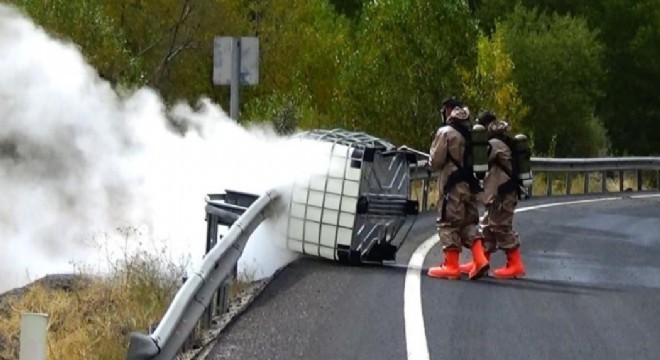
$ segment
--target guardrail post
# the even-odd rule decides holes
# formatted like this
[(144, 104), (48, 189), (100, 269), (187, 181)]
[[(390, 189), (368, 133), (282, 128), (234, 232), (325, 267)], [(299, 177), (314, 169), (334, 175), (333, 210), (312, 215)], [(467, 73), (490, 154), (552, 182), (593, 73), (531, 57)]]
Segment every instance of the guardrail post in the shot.
[(552, 196), (552, 187), (553, 177), (551, 172), (546, 172), (547, 185), (546, 192), (548, 197)]
[(429, 187), (430, 177), (428, 177), (423, 179), (423, 191), (422, 198), (423, 196), (422, 203), (422, 211), (424, 211), (427, 209), (428, 199), (428, 195)]
[(19, 360), (45, 360), (47, 353), (47, 336), (48, 314), (26, 313), (21, 314), (20, 331), (20, 341)]
[(623, 192), (624, 188), (624, 172), (625, 171), (621, 170), (619, 172), (619, 192)]
[(572, 174), (569, 172), (567, 172), (566, 175), (566, 195), (571, 195), (572, 189)]
[(585, 195), (589, 194), (590, 188), (590, 173), (588, 172), (584, 172), (583, 176), (584, 178), (583, 190)]
[[(218, 238), (218, 230), (219, 222), (218, 217), (211, 214), (207, 214), (207, 229), (206, 250), (205, 255), (217, 244)], [(202, 328), (207, 329), (211, 327), (212, 320), (214, 313), (214, 303), (212, 300), (202, 317)]]
[(656, 173), (656, 188), (659, 192), (660, 190), (660, 170), (657, 170)]
[(642, 191), (643, 187), (643, 174), (642, 170), (637, 170), (636, 174), (637, 176), (637, 189), (638, 191)]
[(607, 191), (607, 182), (606, 184), (607, 178), (606, 174), (607, 175), (606, 171), (602, 171), (601, 174), (601, 193), (606, 193)]

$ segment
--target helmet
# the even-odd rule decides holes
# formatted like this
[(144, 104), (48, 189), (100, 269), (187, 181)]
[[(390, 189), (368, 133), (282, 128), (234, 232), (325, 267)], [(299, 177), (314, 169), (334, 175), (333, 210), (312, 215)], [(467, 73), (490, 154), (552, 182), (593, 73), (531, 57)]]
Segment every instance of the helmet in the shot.
[(448, 107), (454, 109), (452, 108), (460, 107), (462, 108), (463, 107), (463, 103), (459, 100), (453, 96), (443, 100), (441, 104), (443, 108), (444, 107)]
[(489, 132), (494, 133), (503, 133), (509, 130), (509, 126), (508, 122), (501, 120), (496, 120), (498, 121), (494, 121), (487, 125), (487, 128)]
[(448, 118), (448, 120), (453, 119), (458, 119), (456, 120), (462, 121), (469, 120), (469, 109), (466, 107), (455, 107), (451, 112)]
[(441, 102), (440, 113), (444, 124), (446, 124), (448, 119), (451, 118), (451, 114), (448, 118), (445, 113), (445, 108), (449, 108), (453, 111), (457, 108), (463, 108), (464, 106), (462, 102), (453, 96), (446, 98)]
[(495, 114), (488, 110), (485, 110), (480, 113), (477, 118), (477, 123), (482, 125), (487, 128), (489, 124), (496, 120), (497, 119)]

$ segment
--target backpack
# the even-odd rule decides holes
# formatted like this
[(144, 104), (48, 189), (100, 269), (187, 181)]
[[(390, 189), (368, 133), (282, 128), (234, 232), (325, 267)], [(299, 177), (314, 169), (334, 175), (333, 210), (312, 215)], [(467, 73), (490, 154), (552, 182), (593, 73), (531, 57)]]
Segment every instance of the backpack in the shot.
[(529, 153), (519, 141), (505, 134), (490, 135), (490, 139), (494, 138), (503, 142), (509, 149), (511, 153), (511, 171), (503, 164), (496, 160), (489, 164), (491, 166), (497, 166), (506, 174), (509, 179), (498, 187), (498, 195), (502, 197), (514, 191), (520, 199), (521, 198), (523, 189), (525, 188), (526, 183), (523, 179), (522, 163), (526, 158), (529, 162)]
[(472, 135), (471, 137), (470, 129), (464, 126), (456, 124), (450, 124), (448, 125), (460, 133), (466, 142), (466, 148), (464, 152), (463, 165), (462, 165), (447, 152), (447, 157), (456, 167), (458, 169), (451, 173), (443, 189), (443, 193), (446, 194), (456, 185), (461, 182), (467, 182), (473, 194), (483, 191), (478, 179), (474, 175), (473, 149)]

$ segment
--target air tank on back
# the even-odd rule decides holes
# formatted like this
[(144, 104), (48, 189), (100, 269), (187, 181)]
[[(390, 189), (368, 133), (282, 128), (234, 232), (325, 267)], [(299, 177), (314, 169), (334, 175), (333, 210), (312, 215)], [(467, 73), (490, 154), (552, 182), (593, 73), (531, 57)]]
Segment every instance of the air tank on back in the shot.
[(527, 136), (523, 134), (519, 134), (514, 137), (515, 151), (517, 156), (519, 160), (519, 177), (524, 187), (528, 187), (532, 185), (533, 180), (533, 176), (531, 168), (531, 151), (529, 145)]
[(488, 134), (486, 128), (480, 124), (475, 124), (472, 129), (472, 135), (471, 133), (472, 143), (473, 171), (478, 180), (483, 180), (488, 169)]

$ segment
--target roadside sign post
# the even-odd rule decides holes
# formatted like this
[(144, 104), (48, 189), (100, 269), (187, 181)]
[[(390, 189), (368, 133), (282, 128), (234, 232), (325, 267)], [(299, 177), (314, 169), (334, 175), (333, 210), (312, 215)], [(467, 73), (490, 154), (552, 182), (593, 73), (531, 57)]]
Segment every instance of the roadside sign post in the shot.
[(47, 356), (48, 315), (39, 313), (22, 313), (20, 321), (19, 360), (45, 360)]
[(213, 81), (214, 85), (230, 85), (230, 117), (238, 122), (239, 118), (240, 94), (240, 86), (253, 85), (257, 85), (259, 78), (259, 43), (257, 37), (237, 37), (219, 36), (214, 39), (213, 60)]

